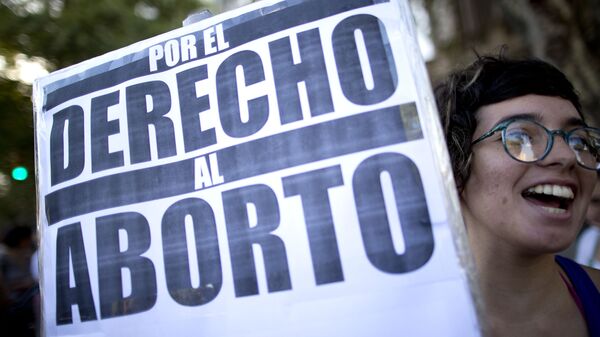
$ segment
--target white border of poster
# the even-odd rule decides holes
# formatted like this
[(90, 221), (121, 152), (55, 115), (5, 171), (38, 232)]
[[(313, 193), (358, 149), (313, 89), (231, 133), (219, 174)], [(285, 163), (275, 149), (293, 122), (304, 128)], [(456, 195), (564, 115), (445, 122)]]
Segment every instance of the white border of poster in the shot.
[(465, 337), (481, 335), (470, 273), (471, 266), (450, 166), (423, 60), (419, 54), (410, 10), (405, 0), (286, 0), (260, 2), (197, 22), (51, 74), (34, 82), (34, 101), (41, 271), (42, 329), (45, 336), (447, 336)]

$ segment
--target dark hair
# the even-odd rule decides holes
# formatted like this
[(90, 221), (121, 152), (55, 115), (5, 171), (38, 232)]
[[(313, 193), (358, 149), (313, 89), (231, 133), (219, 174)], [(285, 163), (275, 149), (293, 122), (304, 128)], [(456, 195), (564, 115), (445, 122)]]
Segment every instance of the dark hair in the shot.
[(573, 86), (563, 73), (555, 67), (546, 62), (537, 59), (519, 60), (512, 60), (501, 56), (478, 56), (477, 60), (467, 67), (450, 74), (446, 81), (436, 86), (434, 90), (444, 132), (452, 164), (455, 180), (460, 192), (469, 178), (470, 172), (471, 144), (474, 131), (477, 125), (476, 113), (480, 107), (530, 94), (560, 97), (571, 102), (583, 118), (579, 98)]

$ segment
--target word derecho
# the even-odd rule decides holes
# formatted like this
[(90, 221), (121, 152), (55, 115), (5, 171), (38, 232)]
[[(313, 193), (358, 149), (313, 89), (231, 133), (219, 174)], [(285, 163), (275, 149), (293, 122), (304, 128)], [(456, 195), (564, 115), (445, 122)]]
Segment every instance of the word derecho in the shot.
[[(311, 117), (335, 112), (330, 85), (330, 81), (338, 81), (345, 98), (356, 105), (370, 105), (382, 102), (393, 94), (396, 88), (394, 64), (387, 52), (384, 42), (387, 38), (383, 23), (377, 17), (363, 14), (346, 18), (337, 24), (330, 39), (334, 54), (335, 64), (324, 57), (319, 29), (310, 29), (296, 35), (301, 61), (295, 62), (289, 36), (268, 42), (271, 63), (267, 65), (257, 52), (246, 50), (235, 52), (218, 65), (202, 64), (175, 74), (176, 88), (161, 80), (155, 80), (135, 84), (91, 98), (90, 106), (69, 105), (54, 114), (50, 138), (51, 165), (51, 184), (56, 185), (76, 178), (85, 171), (95, 173), (110, 169), (151, 161), (151, 143), (155, 143), (158, 159), (166, 158), (208, 147), (221, 141), (218, 134), (240, 140), (253, 135), (262, 129), (272, 113), (277, 112), (281, 125), (303, 120), (301, 101), (298, 84), (304, 82)], [(193, 36), (185, 36), (177, 40), (150, 48), (150, 68), (155, 69), (160, 62), (174, 66), (179, 62), (193, 60), (197, 55)], [(205, 129), (202, 124), (203, 114), (209, 111), (214, 103), (210, 98), (215, 96), (219, 125)], [(216, 35), (208, 34), (211, 48), (220, 51), (227, 47), (227, 35), (219, 28), (215, 28)], [(267, 81), (264, 66), (272, 67), (273, 83), (266, 83), (269, 88), (275, 87), (274, 94), (265, 89), (257, 94), (247, 88)], [(109, 151), (109, 137), (125, 133), (125, 150)], [(108, 119), (109, 109), (118, 109), (125, 112), (127, 130), (121, 130), (119, 119)], [(213, 88), (207, 81), (215, 81), (216, 92), (198, 96), (198, 87)], [(338, 78), (328, 78), (327, 68), (337, 68)], [(277, 108), (270, 106), (268, 95), (276, 95)], [(216, 67), (216, 78), (209, 78), (209, 67)], [(181, 134), (184, 148), (177, 147), (176, 139)], [(86, 144), (90, 144), (91, 154), (86, 156)], [(176, 113), (178, 118), (166, 116)], [(151, 139), (150, 127), (154, 129)]]

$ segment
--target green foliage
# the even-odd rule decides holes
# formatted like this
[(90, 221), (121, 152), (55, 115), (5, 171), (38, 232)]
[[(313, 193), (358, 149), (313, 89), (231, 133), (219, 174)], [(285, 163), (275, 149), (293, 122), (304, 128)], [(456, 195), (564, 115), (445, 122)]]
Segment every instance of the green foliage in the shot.
[(33, 152), (33, 139), (32, 112), (30, 100), (28, 96), (30, 88), (18, 82), (0, 78), (0, 183), (0, 228), (10, 222), (32, 222), (35, 210), (35, 199), (34, 180), (30, 179), (21, 182), (11, 181), (11, 170), (17, 166), (23, 166), (32, 172), (34, 167)]
[[(74, 0), (16, 1), (2, 1), (13, 5), (4, 5), (0, 11), (0, 49), (9, 53), (18, 52), (31, 56), (39, 56), (49, 61), (58, 69), (124, 46), (143, 39), (180, 27), (182, 21), (189, 14), (201, 8), (201, 3), (197, 0), (148, 0), (144, 1), (128, 0)], [(40, 3), (40, 8), (32, 10), (31, 2)]]
[[(63, 68), (150, 37), (181, 27), (183, 21), (188, 15), (205, 7), (200, 0), (0, 0), (0, 54), (10, 66), (14, 56), (21, 54), (46, 60), (51, 70)], [(35, 223), (35, 192), (34, 179), (30, 178), (24, 181), (11, 181), (11, 169), (21, 165), (34, 173), (34, 135), (30, 86), (8, 78), (4, 72), (0, 71), (0, 230), (11, 223)]]

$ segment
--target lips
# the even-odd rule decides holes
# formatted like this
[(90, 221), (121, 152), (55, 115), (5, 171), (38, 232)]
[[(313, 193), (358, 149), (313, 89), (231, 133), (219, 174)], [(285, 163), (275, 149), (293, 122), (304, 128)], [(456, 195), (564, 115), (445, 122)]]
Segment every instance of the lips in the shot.
[(522, 193), (523, 197), (529, 201), (541, 207), (550, 214), (561, 214), (566, 213), (573, 201), (575, 196), (575, 194), (570, 186), (555, 184), (539, 184), (528, 188)]

